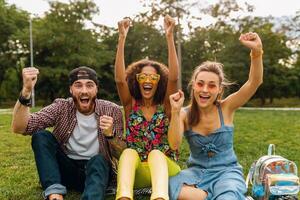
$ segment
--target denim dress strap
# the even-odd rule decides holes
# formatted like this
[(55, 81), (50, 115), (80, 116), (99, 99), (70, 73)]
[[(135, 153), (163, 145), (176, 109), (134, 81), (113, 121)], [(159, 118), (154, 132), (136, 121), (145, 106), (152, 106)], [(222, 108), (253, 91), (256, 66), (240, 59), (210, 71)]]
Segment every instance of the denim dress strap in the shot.
[[(188, 107), (185, 107), (183, 108), (184, 112), (188, 115), (190, 111), (190, 107), (186, 106)], [(188, 123), (188, 127), (187, 131), (191, 131), (192, 129), (192, 128)]]
[(188, 113), (190, 109), (188, 108), (190, 107), (184, 107), (183, 110), (187, 113)]
[(221, 107), (220, 105), (217, 105), (219, 115), (221, 126), (222, 128), (224, 125), (224, 119)]

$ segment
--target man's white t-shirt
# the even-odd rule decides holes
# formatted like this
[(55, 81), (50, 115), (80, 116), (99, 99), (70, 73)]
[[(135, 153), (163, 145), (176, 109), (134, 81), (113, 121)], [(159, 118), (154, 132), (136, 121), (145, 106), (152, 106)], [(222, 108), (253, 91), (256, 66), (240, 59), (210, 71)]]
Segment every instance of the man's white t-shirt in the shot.
[(77, 124), (74, 129), (73, 133), (66, 144), (67, 152), (67, 156), (72, 159), (79, 160), (88, 160), (95, 155), (99, 153), (98, 129), (98, 124), (97, 122), (95, 113), (94, 113), (90, 115), (84, 115), (78, 111), (76, 112)]

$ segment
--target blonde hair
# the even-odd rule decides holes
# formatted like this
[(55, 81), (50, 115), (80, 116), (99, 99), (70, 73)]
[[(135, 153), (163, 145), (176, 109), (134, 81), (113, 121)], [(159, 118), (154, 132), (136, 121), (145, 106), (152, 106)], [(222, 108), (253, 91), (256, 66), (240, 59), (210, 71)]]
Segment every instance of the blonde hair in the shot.
[[(190, 91), (190, 103), (188, 115), (188, 123), (190, 127), (195, 126), (200, 120), (200, 114), (196, 100), (195, 100), (193, 87), (192, 87), (197, 77), (200, 72), (211, 72), (216, 74), (219, 78), (219, 83), (220, 88), (225, 88), (230, 85), (232, 84), (225, 77), (225, 75), (223, 69), (223, 64), (216, 62), (210, 61), (206, 61), (200, 65), (195, 68), (188, 86)], [(215, 104), (219, 104), (220, 101), (225, 90), (221, 90), (223, 91), (217, 97), (215, 101)]]

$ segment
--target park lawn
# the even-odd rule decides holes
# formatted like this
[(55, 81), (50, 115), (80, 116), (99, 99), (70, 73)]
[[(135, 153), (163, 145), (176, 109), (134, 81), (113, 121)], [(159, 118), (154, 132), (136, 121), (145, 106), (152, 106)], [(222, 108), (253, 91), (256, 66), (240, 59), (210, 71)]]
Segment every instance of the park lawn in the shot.
[[(245, 177), (252, 162), (267, 152), (268, 144), (273, 143), (276, 145), (276, 153), (294, 161), (300, 167), (300, 147), (298, 144), (300, 141), (300, 111), (282, 111), (238, 110), (235, 117), (235, 127), (234, 148), (241, 164), (244, 168)], [(0, 145), (0, 200), (30, 200), (41, 199), (42, 190), (39, 183), (32, 151), (31, 152), (30, 136), (23, 136), (12, 134), (10, 130), (11, 114), (0, 113), (0, 136), (1, 140)], [(181, 154), (180, 165), (185, 169), (185, 162), (188, 156), (189, 150), (185, 141), (181, 149)], [(72, 200), (80, 198), (80, 194), (70, 191), (65, 199)], [(114, 199), (114, 197), (107, 197), (108, 200)]]

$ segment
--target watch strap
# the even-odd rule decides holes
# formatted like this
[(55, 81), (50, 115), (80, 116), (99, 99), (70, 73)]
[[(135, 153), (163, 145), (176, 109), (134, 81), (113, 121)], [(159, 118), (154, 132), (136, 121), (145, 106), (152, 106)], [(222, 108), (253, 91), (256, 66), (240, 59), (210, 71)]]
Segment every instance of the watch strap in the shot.
[(108, 136), (104, 135), (106, 139), (113, 139), (114, 138), (114, 134)]
[(23, 96), (22, 93), (20, 93), (18, 101), (23, 105), (25, 106), (29, 106), (27, 107), (31, 106), (32, 102), (31, 99), (31, 95), (29, 99)]

